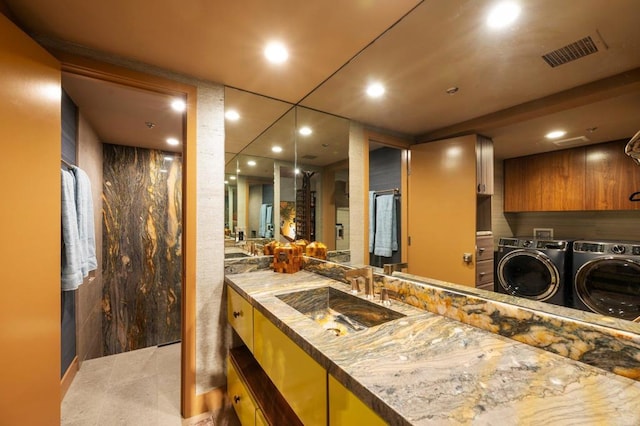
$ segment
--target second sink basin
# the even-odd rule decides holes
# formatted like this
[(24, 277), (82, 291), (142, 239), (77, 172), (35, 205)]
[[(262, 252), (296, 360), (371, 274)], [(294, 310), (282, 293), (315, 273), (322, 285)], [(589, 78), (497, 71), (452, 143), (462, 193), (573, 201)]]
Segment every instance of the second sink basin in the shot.
[(315, 289), (298, 291), (275, 296), (300, 312), (308, 316), (328, 330), (339, 336), (355, 332), (406, 316), (387, 308), (330, 287), (322, 287)]

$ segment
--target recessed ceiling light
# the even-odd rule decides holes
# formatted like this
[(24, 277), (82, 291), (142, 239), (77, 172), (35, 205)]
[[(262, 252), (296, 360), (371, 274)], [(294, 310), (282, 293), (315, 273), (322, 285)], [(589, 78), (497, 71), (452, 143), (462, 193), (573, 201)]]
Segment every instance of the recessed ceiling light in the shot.
[(173, 109), (178, 112), (184, 112), (186, 108), (186, 104), (183, 100), (179, 99), (175, 99), (177, 100), (173, 100), (171, 104), (172, 109)]
[(283, 152), (282, 151), (283, 149), (279, 146), (273, 146), (272, 148), (272, 152), (277, 153)]
[(237, 111), (233, 110), (228, 110), (225, 114), (225, 118), (226, 118), (231, 121), (237, 121), (240, 117), (239, 113)]
[(278, 64), (285, 62), (288, 58), (288, 52), (286, 48), (282, 43), (278, 42), (271, 42), (267, 44), (267, 45), (264, 51), (265, 56), (269, 61), (273, 63)]
[(236, 180), (236, 177), (232, 175), (228, 178), (231, 180)]
[(174, 138), (170, 137), (172, 138), (167, 138), (166, 141), (168, 144), (174, 146), (179, 145), (179, 143), (178, 139)]
[(225, 179), (224, 184), (228, 184), (228, 181), (226, 180)]
[(240, 173), (241, 171), (242, 170), (238, 168), (236, 171), (236, 173)]
[(256, 162), (252, 160), (250, 160), (246, 163), (250, 166), (255, 166), (256, 164)]
[(385, 90), (384, 86), (380, 83), (375, 82), (369, 85), (366, 90), (367, 95), (373, 98), (377, 98), (382, 96), (385, 92)]
[(557, 131), (552, 131), (546, 134), (545, 137), (548, 139), (556, 139), (562, 137), (566, 135), (566, 131), (560, 130), (555, 130)]
[(515, 21), (519, 15), (521, 9), (519, 5), (514, 2), (505, 1), (496, 5), (489, 14), (487, 18), (487, 25), (491, 28), (498, 29), (507, 27)]
[(446, 93), (450, 95), (452, 95), (456, 94), (459, 90), (459, 88), (454, 86), (455, 87), (451, 87), (447, 89), (446, 88)]
[(312, 129), (307, 126), (305, 126), (299, 129), (299, 133), (304, 136), (307, 136), (311, 134), (312, 133)]

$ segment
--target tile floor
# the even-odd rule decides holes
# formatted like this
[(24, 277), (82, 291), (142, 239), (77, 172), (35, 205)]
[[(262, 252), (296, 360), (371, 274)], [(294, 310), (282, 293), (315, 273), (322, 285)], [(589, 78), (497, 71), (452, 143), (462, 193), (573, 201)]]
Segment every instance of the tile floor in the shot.
[(66, 426), (139, 425), (162, 426), (211, 426), (219, 424), (236, 424), (238, 420), (222, 419), (214, 419), (210, 413), (184, 420), (180, 414), (180, 343), (159, 347), (152, 347), (85, 361), (81, 367), (65, 396), (61, 408), (61, 425)]

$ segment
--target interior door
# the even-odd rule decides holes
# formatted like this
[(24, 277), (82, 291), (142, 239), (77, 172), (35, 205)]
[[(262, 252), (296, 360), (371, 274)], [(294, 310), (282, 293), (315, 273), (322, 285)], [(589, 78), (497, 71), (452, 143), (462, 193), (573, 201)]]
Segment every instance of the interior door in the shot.
[(2, 130), (2, 155), (0, 159), (0, 179), (2, 183), (2, 206), (0, 210), (0, 233), (3, 242), (0, 246), (3, 292), (0, 307), (0, 340), (3, 346), (2, 355), (3, 372), (0, 376), (0, 387), (4, 390), (0, 403), (3, 424), (60, 424), (60, 225), (61, 81), (60, 64), (56, 60), (0, 13), (0, 126)]
[[(411, 242), (408, 248), (408, 273), (469, 286), (475, 286), (476, 191), (476, 135), (461, 137), (411, 146), (409, 165), (408, 188), (408, 234)], [(465, 253), (472, 257), (470, 263), (464, 260)]]

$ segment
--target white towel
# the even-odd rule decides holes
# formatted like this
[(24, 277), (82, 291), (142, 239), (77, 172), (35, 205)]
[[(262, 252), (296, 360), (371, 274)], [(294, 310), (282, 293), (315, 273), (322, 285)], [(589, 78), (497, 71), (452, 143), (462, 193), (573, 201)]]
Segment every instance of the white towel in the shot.
[(264, 238), (266, 229), (267, 206), (266, 204), (262, 204), (260, 208), (259, 229), (258, 233), (259, 237)]
[(272, 238), (273, 236), (273, 208), (272, 204), (268, 204), (267, 206), (266, 213), (266, 225), (265, 238)]
[(395, 194), (377, 196), (376, 202), (376, 218), (374, 255), (386, 257), (391, 257), (393, 251), (398, 251), (397, 234), (397, 225), (395, 203)]
[(376, 218), (375, 206), (376, 196), (374, 191), (369, 191), (369, 253), (373, 253), (374, 251), (375, 225), (376, 226), (375, 222)]
[(82, 248), (78, 234), (77, 219), (75, 196), (75, 179), (73, 174), (66, 170), (61, 170), (61, 256), (61, 289), (64, 291), (76, 290), (83, 280), (81, 269), (81, 257)]
[(71, 171), (75, 174), (76, 190), (76, 199), (75, 199), (78, 229), (78, 235), (81, 247), (81, 261), (80, 268), (83, 277), (86, 277), (90, 271), (97, 269), (97, 265), (95, 241), (95, 232), (93, 202), (90, 179), (87, 174), (81, 169), (74, 166)]

